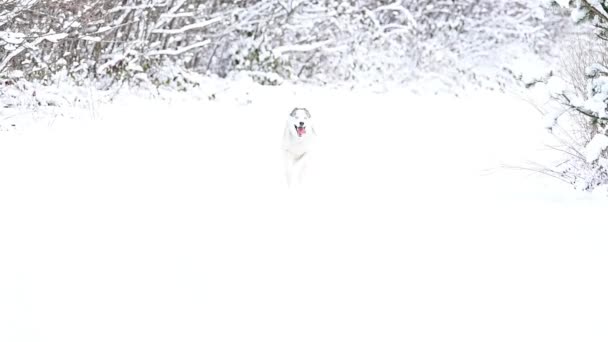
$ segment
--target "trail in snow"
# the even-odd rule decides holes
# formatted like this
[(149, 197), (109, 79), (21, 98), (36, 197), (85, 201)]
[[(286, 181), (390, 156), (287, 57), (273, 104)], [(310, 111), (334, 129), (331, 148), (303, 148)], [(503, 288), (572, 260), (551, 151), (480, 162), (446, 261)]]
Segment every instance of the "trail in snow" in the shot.
[[(13, 341), (340, 341), (444, 341), (449, 340), (488, 341), (600, 341), (604, 336), (607, 276), (601, 272), (607, 258), (605, 229), (595, 216), (607, 201), (576, 193), (552, 179), (495, 168), (502, 163), (520, 163), (527, 159), (550, 158), (542, 148), (542, 121), (526, 102), (504, 95), (480, 94), (466, 98), (434, 97), (309, 89), (261, 88), (240, 103), (229, 92), (219, 93), (215, 101), (160, 102), (129, 99), (99, 108), (103, 120), (57, 121), (53, 127), (0, 136), (0, 206), (2, 213), (0, 235), (0, 340)], [(316, 122), (319, 139), (307, 186), (294, 192), (285, 188), (279, 150), (285, 116), (293, 106), (308, 106)]]

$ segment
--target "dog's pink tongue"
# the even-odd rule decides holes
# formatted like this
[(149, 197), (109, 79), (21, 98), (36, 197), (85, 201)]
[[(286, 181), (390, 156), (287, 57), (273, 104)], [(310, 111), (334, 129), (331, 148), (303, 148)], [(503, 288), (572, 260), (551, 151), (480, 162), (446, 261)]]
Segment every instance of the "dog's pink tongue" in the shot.
[(306, 132), (305, 127), (298, 127), (297, 130), (297, 134), (300, 136), (304, 135)]

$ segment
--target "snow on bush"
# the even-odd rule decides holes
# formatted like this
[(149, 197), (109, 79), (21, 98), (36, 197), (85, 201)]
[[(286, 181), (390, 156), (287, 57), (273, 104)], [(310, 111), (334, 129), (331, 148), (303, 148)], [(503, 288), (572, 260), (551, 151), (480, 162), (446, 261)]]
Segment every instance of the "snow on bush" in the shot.
[(575, 41), (565, 51), (561, 68), (549, 84), (553, 99), (561, 105), (560, 109), (549, 112), (550, 127), (563, 143), (560, 148), (565, 152), (566, 160), (550, 172), (568, 181), (578, 188), (586, 190), (593, 190), (599, 187), (603, 189), (608, 182), (608, 57), (605, 40), (608, 35), (608, 1), (600, 0), (591, 1), (585, 0), (579, 0), (571, 2), (553, 2), (553, 6), (561, 6), (570, 9), (571, 19), (580, 24), (582, 29)]
[(601, 134), (596, 134), (592, 139), (585, 147), (585, 159), (588, 163), (592, 163), (597, 161), (601, 157), (603, 152), (608, 148), (608, 136)]

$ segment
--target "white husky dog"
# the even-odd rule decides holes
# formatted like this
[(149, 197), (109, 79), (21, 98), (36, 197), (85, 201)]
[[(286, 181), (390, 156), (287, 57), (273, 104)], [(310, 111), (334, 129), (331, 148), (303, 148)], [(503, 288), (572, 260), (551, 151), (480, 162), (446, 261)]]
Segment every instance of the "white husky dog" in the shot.
[(310, 112), (304, 108), (294, 108), (288, 117), (286, 126), (284, 131), (283, 142), (284, 160), (285, 164), (286, 180), (290, 187), (295, 181), (298, 185), (302, 183), (307, 167), (308, 160), (310, 157), (310, 148), (316, 134), (312, 122)]

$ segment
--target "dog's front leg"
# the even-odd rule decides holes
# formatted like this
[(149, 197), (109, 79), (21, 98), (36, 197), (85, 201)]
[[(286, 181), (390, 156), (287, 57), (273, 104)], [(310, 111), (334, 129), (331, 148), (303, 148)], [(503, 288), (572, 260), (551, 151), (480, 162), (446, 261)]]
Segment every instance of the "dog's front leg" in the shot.
[(298, 161), (297, 170), (297, 178), (298, 184), (303, 184), (306, 175), (307, 169), (307, 161), (308, 157), (307, 155), (303, 155)]
[(291, 186), (292, 182), (292, 173), (293, 163), (290, 152), (284, 151), (283, 153), (284, 165), (285, 179), (287, 183), (288, 186)]

